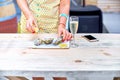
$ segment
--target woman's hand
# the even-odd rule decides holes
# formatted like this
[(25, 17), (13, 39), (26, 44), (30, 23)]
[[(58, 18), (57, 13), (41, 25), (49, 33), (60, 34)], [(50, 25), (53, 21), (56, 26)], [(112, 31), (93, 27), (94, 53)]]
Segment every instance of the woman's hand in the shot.
[(26, 28), (29, 32), (33, 33), (37, 32), (35, 30), (36, 26), (38, 29), (37, 23), (34, 17), (32, 15), (27, 19), (26, 24)]
[(35, 31), (35, 27), (38, 28), (36, 21), (30, 9), (29, 8), (27, 0), (17, 0), (17, 2), (20, 8), (25, 16), (27, 21), (26, 22), (26, 29), (30, 32), (34, 33)]
[(68, 32), (62, 24), (61, 23), (58, 27), (58, 34), (59, 38), (61, 36), (63, 36), (63, 41), (66, 41), (71, 40), (72, 36), (72, 34)]

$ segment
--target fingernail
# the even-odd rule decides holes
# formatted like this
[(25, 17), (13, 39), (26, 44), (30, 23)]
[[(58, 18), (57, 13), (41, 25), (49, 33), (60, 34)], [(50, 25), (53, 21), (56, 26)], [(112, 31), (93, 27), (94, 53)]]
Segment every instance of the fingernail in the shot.
[(34, 33), (35, 33), (35, 31), (31, 32)]

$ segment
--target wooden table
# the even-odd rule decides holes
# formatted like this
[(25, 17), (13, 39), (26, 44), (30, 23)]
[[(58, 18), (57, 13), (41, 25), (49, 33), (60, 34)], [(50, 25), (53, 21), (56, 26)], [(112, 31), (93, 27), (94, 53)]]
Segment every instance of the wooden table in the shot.
[[(77, 34), (76, 37), (76, 41), (79, 45), (79, 47), (78, 48), (60, 49), (35, 49), (29, 48), (29, 42), (34, 40), (36, 37), (45, 35), (47, 34), (42, 35), (32, 34), (0, 34), (0, 76), (24, 76), (29, 78), (29, 80), (33, 80), (29, 77), (33, 76), (38, 77), (38, 76), (45, 77), (46, 80), (53, 80), (52, 77), (67, 77), (68, 80), (94, 80), (112, 80), (114, 76), (115, 77), (120, 77), (120, 34), (91, 34), (94, 36), (100, 40), (97, 42), (89, 42), (80, 36), (85, 34)], [(50, 36), (54, 36), (54, 34), (49, 34)]]

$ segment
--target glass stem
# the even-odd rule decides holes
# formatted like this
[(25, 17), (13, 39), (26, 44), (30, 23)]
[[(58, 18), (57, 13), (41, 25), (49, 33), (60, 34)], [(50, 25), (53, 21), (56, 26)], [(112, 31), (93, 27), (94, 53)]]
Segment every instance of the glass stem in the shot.
[(73, 44), (75, 44), (75, 34), (73, 34)]

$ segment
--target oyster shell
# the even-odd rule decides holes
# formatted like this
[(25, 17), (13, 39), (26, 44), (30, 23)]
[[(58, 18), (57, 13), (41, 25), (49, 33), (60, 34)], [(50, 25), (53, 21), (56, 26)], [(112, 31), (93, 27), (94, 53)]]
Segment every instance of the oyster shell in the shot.
[(52, 38), (45, 38), (44, 41), (45, 44), (51, 44), (52, 43), (54, 39)]
[(58, 44), (62, 43), (62, 37), (60, 37), (56, 39), (53, 43), (55, 45), (60, 45)]
[(43, 42), (43, 40), (38, 38), (38, 40), (37, 38), (34, 42), (34, 45), (38, 46), (42, 44)]

